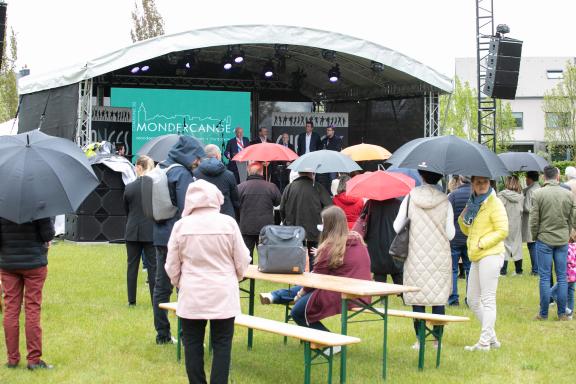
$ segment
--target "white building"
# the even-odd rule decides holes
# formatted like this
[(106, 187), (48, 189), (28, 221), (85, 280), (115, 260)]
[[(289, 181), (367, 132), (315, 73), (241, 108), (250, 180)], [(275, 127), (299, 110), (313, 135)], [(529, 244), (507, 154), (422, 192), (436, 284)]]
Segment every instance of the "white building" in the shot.
[[(517, 91), (515, 100), (509, 100), (518, 125), (514, 135), (514, 142), (512, 146), (514, 150), (536, 152), (545, 150), (545, 138), (546, 114), (543, 109), (543, 101), (544, 93), (552, 88), (563, 79), (563, 74), (567, 61), (576, 62), (576, 57), (522, 57)], [(457, 58), (455, 64), (455, 73), (462, 83), (469, 82), (471, 88), (477, 88), (476, 79), (476, 58)]]

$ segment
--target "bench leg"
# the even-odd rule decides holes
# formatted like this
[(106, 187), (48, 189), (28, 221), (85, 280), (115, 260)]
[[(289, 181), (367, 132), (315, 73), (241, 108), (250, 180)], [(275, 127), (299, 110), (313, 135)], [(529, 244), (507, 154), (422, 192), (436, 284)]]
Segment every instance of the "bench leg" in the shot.
[(181, 318), (177, 316), (177, 347), (176, 345), (177, 351), (176, 349), (177, 357), (177, 361), (180, 362), (181, 360), (181, 356), (182, 336), (182, 327)]
[(438, 326), (438, 329), (435, 335), (438, 341), (437, 355), (436, 362), (436, 367), (437, 369), (440, 365), (441, 350), (442, 346), (442, 342), (443, 332), (444, 326)]
[(384, 295), (383, 299), (384, 305), (384, 322), (383, 327), (384, 325), (383, 336), (383, 365), (382, 376), (385, 381), (387, 377), (387, 349), (388, 327), (388, 297)]
[[(249, 309), (248, 311), (250, 316), (254, 316), (254, 312), (255, 290), (255, 279), (250, 279), (249, 286), (250, 293), (249, 296)], [(249, 327), (248, 332), (248, 350), (251, 350), (253, 345), (253, 329)]]
[(421, 372), (424, 368), (425, 347), (426, 335), (426, 325), (425, 321), (421, 320), (416, 320), (418, 329), (419, 354), (418, 364), (418, 368)]
[[(347, 321), (348, 301), (346, 298), (342, 298), (341, 321), (341, 335), (347, 335)], [(341, 348), (341, 355), (340, 378), (340, 383), (342, 384), (346, 383), (346, 368), (347, 347), (343, 345)]]
[(304, 352), (305, 368), (305, 372), (304, 383), (306, 384), (310, 384), (311, 382), (311, 368), (312, 362), (311, 353), (310, 342), (305, 342), (304, 345)]
[[(289, 304), (285, 304), (285, 313), (284, 322), (287, 323), (289, 322), (290, 318), (290, 309)], [(284, 336), (284, 345), (287, 345), (287, 336)]]
[(333, 359), (333, 347), (331, 347), (329, 348), (328, 367), (328, 384), (332, 384), (332, 377)]

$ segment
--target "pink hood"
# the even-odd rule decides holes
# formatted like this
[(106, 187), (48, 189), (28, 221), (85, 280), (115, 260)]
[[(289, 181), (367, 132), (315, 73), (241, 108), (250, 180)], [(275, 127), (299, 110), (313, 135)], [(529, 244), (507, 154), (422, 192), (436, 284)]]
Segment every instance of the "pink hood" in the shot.
[(186, 193), (184, 211), (183, 209), (182, 217), (189, 216), (193, 210), (200, 208), (212, 208), (219, 211), (221, 206), (224, 202), (223, 194), (220, 192), (216, 186), (204, 180), (197, 180), (189, 185)]

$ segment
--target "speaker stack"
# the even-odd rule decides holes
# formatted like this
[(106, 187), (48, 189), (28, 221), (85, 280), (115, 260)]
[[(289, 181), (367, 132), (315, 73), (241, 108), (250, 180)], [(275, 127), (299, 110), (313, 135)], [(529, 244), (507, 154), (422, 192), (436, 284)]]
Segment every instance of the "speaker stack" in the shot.
[(485, 82), (483, 93), (490, 97), (498, 99), (515, 99), (519, 74), (522, 46), (523, 41), (507, 38), (503, 38), (495, 37), (491, 39), (486, 65), (487, 69)]
[(126, 214), (123, 201), (124, 185), (121, 173), (113, 171), (105, 165), (97, 164), (92, 167), (100, 182), (99, 186), (88, 196), (78, 209), (75, 214), (66, 215), (65, 232), (65, 239), (78, 242), (93, 242), (116, 241), (123, 240), (125, 236)]

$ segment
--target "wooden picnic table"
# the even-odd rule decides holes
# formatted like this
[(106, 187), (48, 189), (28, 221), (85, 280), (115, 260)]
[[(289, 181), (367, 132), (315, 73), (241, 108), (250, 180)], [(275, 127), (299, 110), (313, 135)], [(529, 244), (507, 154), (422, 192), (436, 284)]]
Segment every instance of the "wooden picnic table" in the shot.
[[(245, 278), (249, 279), (249, 290), (242, 290), (249, 294), (249, 315), (254, 316), (255, 286), (255, 281), (259, 280), (290, 285), (296, 285), (310, 288), (326, 290), (340, 293), (342, 301), (341, 328), (341, 334), (347, 335), (347, 328), (349, 320), (363, 312), (368, 311), (380, 316), (383, 321), (383, 362), (382, 375), (386, 380), (387, 370), (387, 334), (388, 312), (388, 296), (402, 294), (402, 293), (419, 291), (420, 288), (386, 283), (306, 272), (302, 274), (273, 274), (260, 272), (256, 265), (250, 265), (245, 274)], [(343, 346), (341, 352), (340, 383), (346, 383), (346, 346)], [(253, 331), (248, 329), (248, 348), (252, 349), (253, 339)], [(358, 299), (366, 296), (372, 296), (373, 300), (369, 305)], [(359, 310), (353, 311), (349, 315), (348, 306), (351, 301)], [(383, 302), (383, 310), (374, 306)]]

